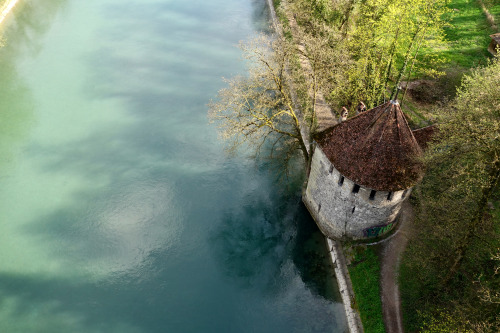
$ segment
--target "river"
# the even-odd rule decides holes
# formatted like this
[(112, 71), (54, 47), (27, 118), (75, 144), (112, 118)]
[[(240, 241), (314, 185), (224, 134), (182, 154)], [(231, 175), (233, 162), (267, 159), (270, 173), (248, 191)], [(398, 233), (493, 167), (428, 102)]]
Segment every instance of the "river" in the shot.
[(6, 46), (0, 49), (0, 332), (86, 332), (345, 332), (345, 317), (322, 237), (300, 201), (300, 177), (287, 183), (278, 179), (266, 161), (257, 165), (244, 151), (235, 157), (226, 155), (213, 125), (207, 124), (207, 104), (224, 85), (222, 78), (245, 72), (236, 43), (256, 34), (268, 25), (267, 0), (200, 0), (184, 1), (162, 0), (41, 0), (22, 0), (3, 24)]

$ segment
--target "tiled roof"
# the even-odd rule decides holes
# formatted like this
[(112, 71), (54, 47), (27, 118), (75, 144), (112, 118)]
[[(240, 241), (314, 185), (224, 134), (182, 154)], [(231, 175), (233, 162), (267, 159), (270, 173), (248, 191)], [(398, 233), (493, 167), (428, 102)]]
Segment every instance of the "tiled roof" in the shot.
[(409, 188), (419, 182), (423, 175), (423, 166), (419, 158), (422, 154), (422, 150), (416, 140), (398, 103), (390, 101), (349, 119), (316, 135), (316, 141), (326, 155), (340, 173), (357, 184), (376, 190), (393, 191)]
[(431, 125), (429, 126), (414, 130), (412, 132), (420, 147), (424, 150), (426, 149), (428, 144), (432, 139), (436, 133), (437, 132), (437, 128), (435, 125)]

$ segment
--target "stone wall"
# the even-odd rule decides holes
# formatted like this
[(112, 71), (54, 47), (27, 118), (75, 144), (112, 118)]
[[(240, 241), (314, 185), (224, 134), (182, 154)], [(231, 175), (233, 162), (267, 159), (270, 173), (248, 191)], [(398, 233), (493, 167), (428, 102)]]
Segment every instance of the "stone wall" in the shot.
[(353, 307), (355, 303), (355, 297), (348, 271), (342, 245), (338, 242), (327, 238), (327, 246), (331, 261), (333, 264), (343, 304), (350, 333), (360, 333), (364, 332), (361, 319), (357, 310)]
[(322, 151), (319, 146), (316, 146), (313, 155), (307, 187), (303, 197), (303, 201), (321, 230), (327, 237), (337, 239), (345, 237), (356, 240), (375, 238), (389, 232), (395, 225), (403, 201), (409, 197), (410, 190), (403, 190), (395, 192), (381, 191), (372, 192), (372, 189), (360, 186), (358, 193), (352, 193), (356, 184), (349, 179), (342, 176), (339, 171), (335, 168)]

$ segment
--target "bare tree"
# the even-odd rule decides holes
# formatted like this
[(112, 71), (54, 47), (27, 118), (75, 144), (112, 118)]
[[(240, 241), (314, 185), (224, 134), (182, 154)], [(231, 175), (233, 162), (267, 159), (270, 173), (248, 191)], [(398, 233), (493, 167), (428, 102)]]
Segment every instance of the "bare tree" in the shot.
[(301, 151), (305, 160), (309, 159), (310, 144), (313, 136), (318, 127), (318, 117), (320, 117), (323, 127), (336, 118), (329, 109), (325, 110), (326, 105), (321, 92), (329, 92), (334, 84), (344, 81), (340, 68), (349, 62), (349, 56), (333, 46), (341, 42), (341, 34), (337, 33), (325, 24), (313, 19), (312, 23), (315, 33), (310, 35), (291, 18), (289, 29), (279, 28), (284, 33), (271, 36), (262, 34), (249, 42), (239, 44), (248, 65), (248, 74), (225, 80), (228, 86), (219, 91), (217, 100), (210, 103), (209, 117), (212, 122), (217, 123), (221, 137), (229, 143), (229, 151), (233, 151), (243, 144), (254, 146), (259, 154), (264, 146), (270, 149), (270, 156), (275, 155), (278, 151), (285, 153), (279, 156), (287, 161), (298, 151)]
[(295, 88), (299, 88), (300, 84), (297, 73), (292, 64), (295, 53), (294, 45), (283, 37), (261, 35), (249, 42), (239, 44), (247, 61), (248, 69), (248, 75), (235, 77), (225, 80), (228, 86), (219, 91), (217, 100), (209, 104), (209, 119), (218, 125), (220, 136), (229, 142), (229, 150), (233, 151), (243, 144), (247, 144), (256, 148), (258, 154), (266, 144), (270, 145), (271, 155), (280, 149), (286, 148), (292, 154), (294, 150), (301, 150), (307, 161), (308, 156), (307, 147), (301, 132), (301, 126), (307, 126), (304, 122), (312, 122), (314, 118), (312, 109), (299, 110), (296, 100)]

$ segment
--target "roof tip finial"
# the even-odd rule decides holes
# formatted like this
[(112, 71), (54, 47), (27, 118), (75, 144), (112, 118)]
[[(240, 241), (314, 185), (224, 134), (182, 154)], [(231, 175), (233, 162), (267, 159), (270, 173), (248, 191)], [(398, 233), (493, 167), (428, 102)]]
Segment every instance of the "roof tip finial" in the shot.
[(401, 90), (402, 90), (401, 86), (397, 86), (393, 94), (393, 97), (391, 97), (391, 102), (394, 104), (399, 104), (397, 100), (398, 95)]

